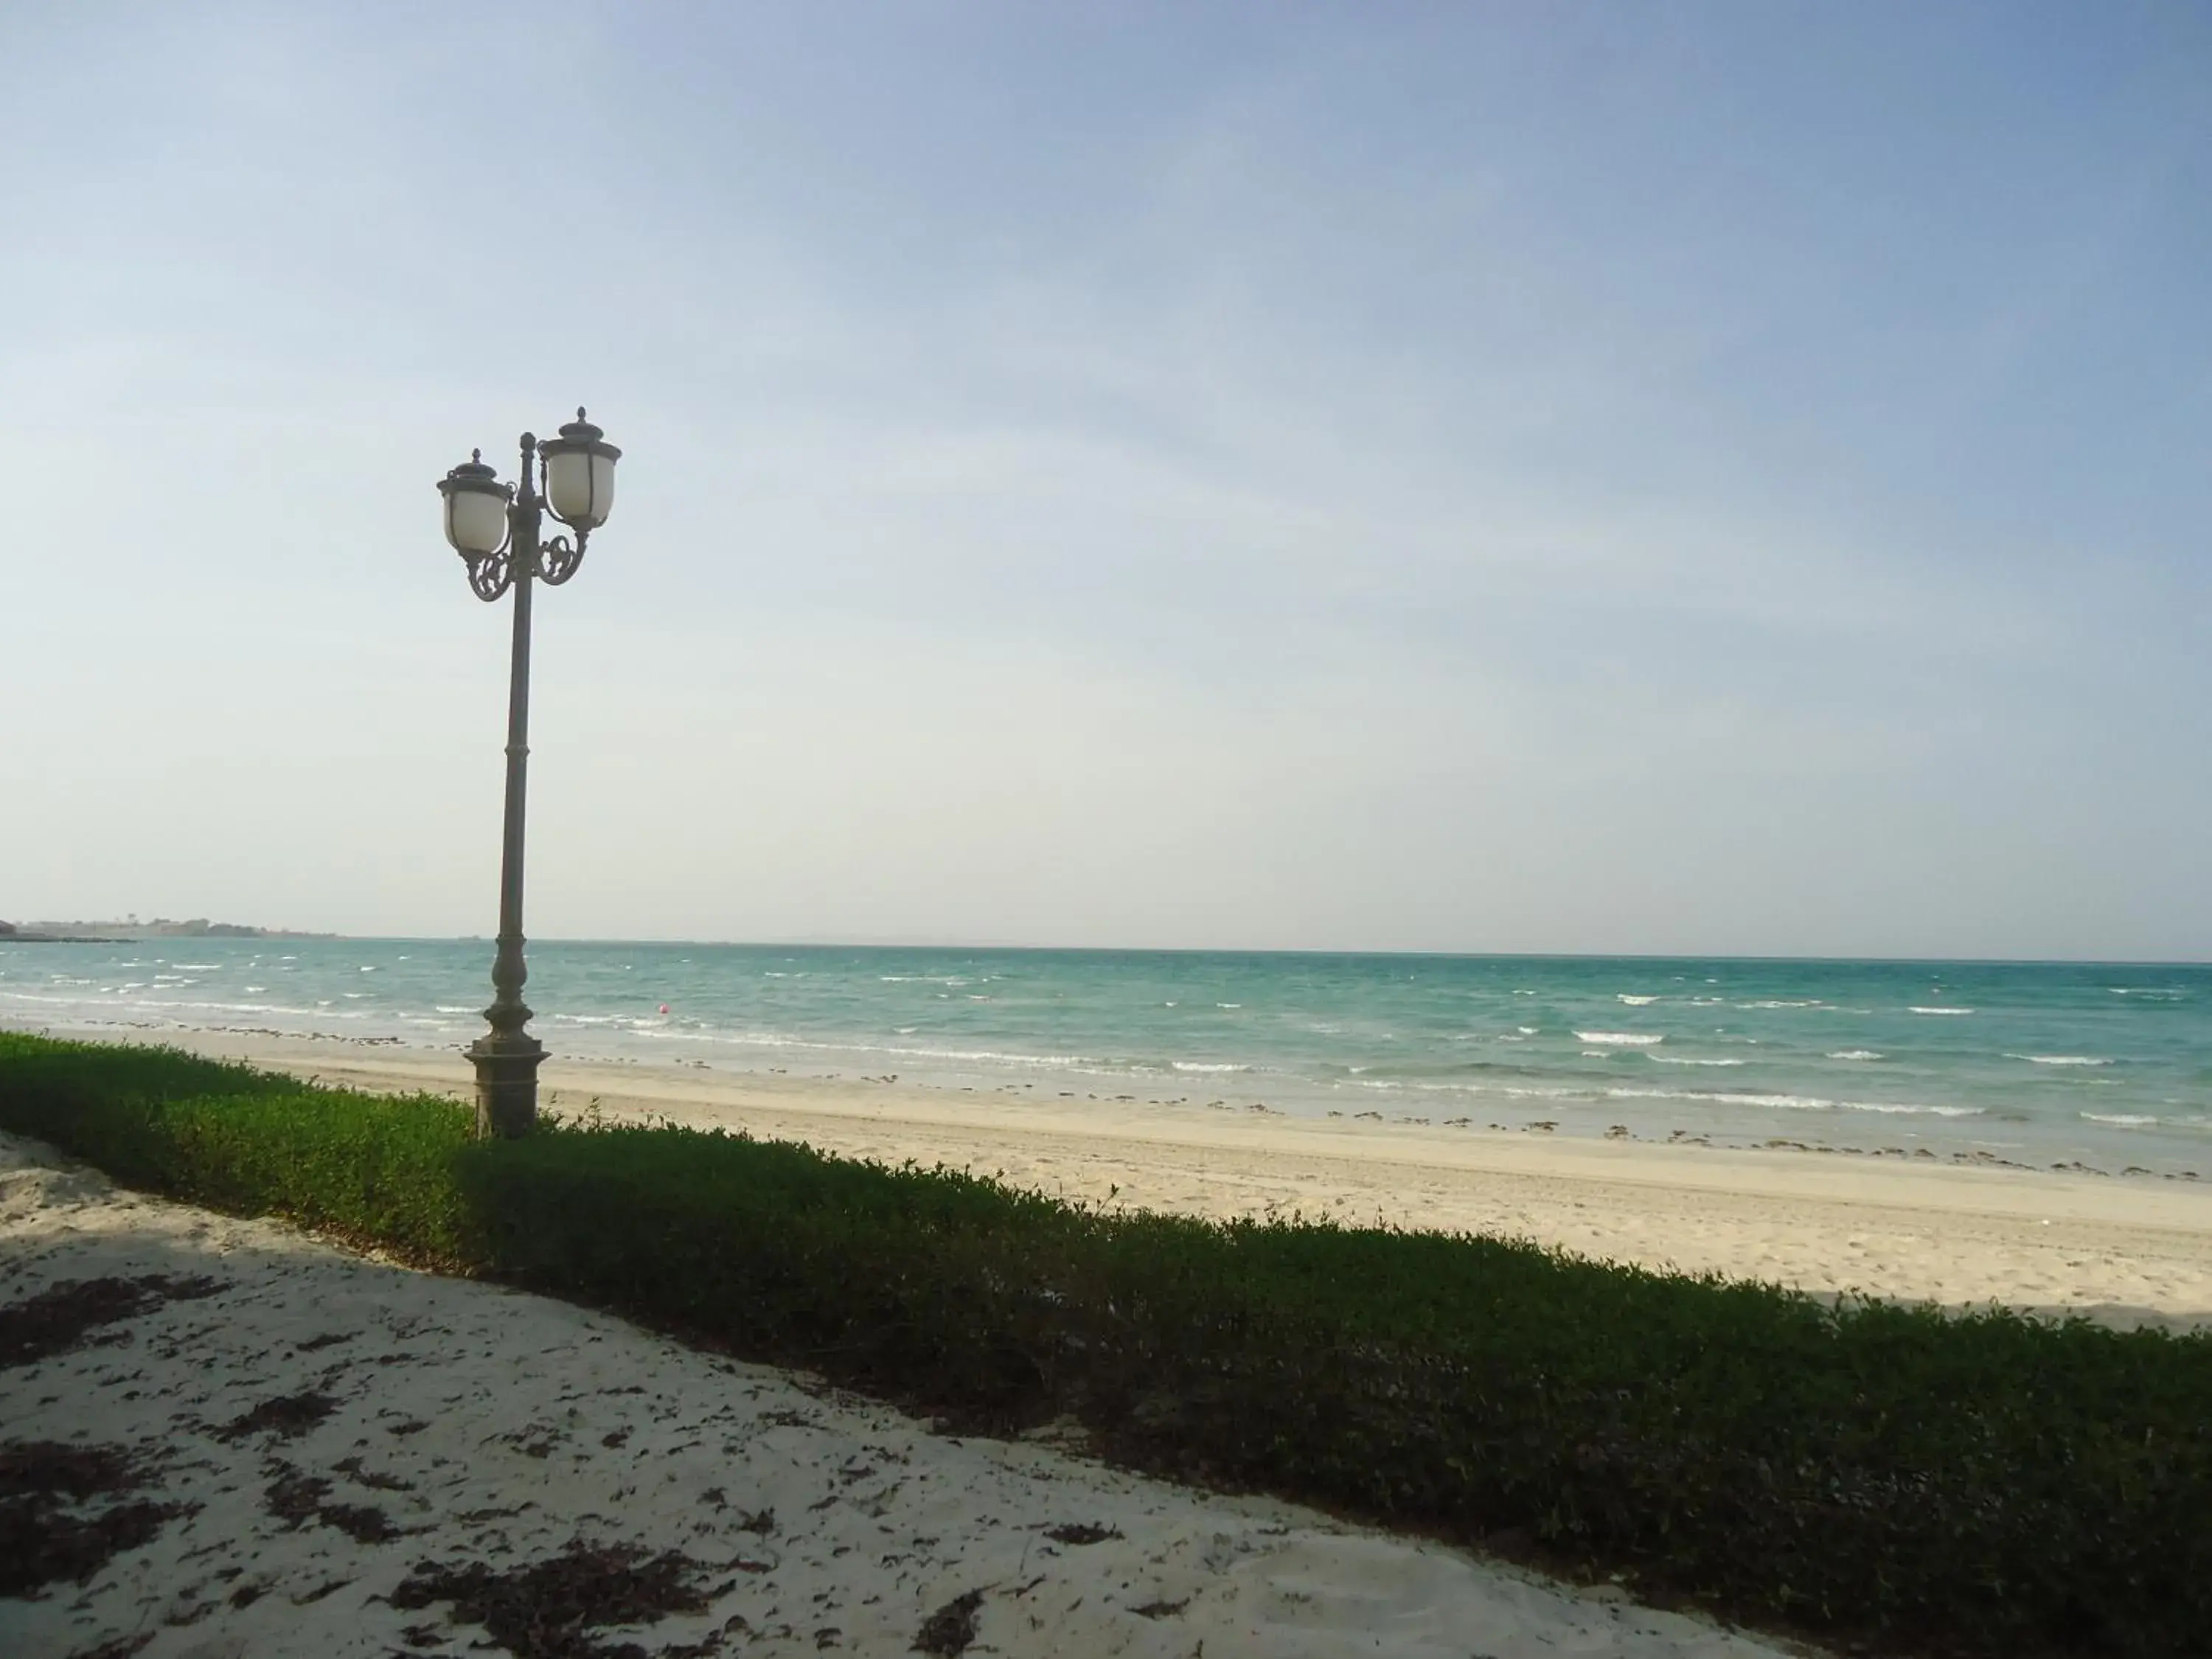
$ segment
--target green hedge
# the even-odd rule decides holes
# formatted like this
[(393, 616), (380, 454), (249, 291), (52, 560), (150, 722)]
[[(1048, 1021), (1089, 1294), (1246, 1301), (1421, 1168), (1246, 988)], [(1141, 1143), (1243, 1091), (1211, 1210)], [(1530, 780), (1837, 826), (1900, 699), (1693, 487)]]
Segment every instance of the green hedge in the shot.
[(1695, 1602), (1756, 1624), (1923, 1654), (2212, 1653), (2212, 1340), (1987, 1314), (1955, 1318), (1874, 1304), (1838, 1310), (1771, 1287), (1647, 1273), (1483, 1238), (1095, 1214), (946, 1170), (890, 1170), (787, 1146), (669, 1127), (553, 1127), (519, 1144), (471, 1141), (468, 1113), (445, 1100), (337, 1092), (169, 1053), (0, 1036), (0, 1127), (46, 1139), (136, 1185), (241, 1213), (276, 1213), (410, 1257), (600, 1304), (749, 1357), (789, 1362), (970, 1426), (1006, 1431), (1072, 1413), (1119, 1460), (1168, 1474), (1267, 1490)]

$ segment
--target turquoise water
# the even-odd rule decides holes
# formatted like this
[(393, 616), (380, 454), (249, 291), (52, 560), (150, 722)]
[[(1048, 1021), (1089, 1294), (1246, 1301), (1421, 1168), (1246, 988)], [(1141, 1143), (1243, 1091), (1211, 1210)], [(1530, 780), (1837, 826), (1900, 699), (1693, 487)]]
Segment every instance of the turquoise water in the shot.
[[(2099, 1170), (2212, 1174), (2212, 967), (952, 950), (545, 942), (530, 947), (535, 1029), (556, 1054), (845, 1077), (896, 1075), (910, 1082), (1074, 1099), (1207, 1105), (1595, 1134), (1622, 1126), (1639, 1136), (1964, 1155), (2045, 1167), (2079, 1161)], [(310, 1032), (452, 1048), (474, 1038), (489, 990), (488, 942), (375, 940), (155, 940), (125, 945), (0, 945), (0, 1020), (15, 1027), (156, 1032), (184, 1027)]]

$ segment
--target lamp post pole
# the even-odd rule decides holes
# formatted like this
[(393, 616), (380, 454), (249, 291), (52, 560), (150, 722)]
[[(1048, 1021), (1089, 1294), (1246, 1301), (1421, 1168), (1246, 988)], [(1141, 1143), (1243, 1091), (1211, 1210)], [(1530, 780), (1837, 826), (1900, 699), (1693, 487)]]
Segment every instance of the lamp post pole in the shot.
[[(611, 505), (614, 463), (621, 453), (578, 409), (577, 421), (562, 427), (560, 437), (541, 446), (529, 432), (521, 434), (520, 482), (512, 487), (499, 483), (478, 452), (441, 482), (448, 539), (468, 563), (471, 586), (481, 599), (492, 603), (513, 589), (514, 609), (499, 929), (492, 977), (495, 997), (483, 1013), (489, 1029), (467, 1051), (475, 1066), (477, 1085), (477, 1132), (480, 1137), (518, 1138), (536, 1124), (538, 1069), (547, 1052), (526, 1028), (532, 1012), (521, 999), (527, 976), (523, 921), (529, 682), (532, 591), (537, 580), (560, 586), (580, 567), (590, 532), (604, 523)], [(547, 513), (577, 532), (573, 547), (566, 536), (540, 541)]]
[[(534, 561), (522, 560), (513, 575), (513, 635), (506, 765), (499, 929), (492, 978), (495, 996), (483, 1014), (490, 1030), (468, 1050), (477, 1074), (477, 1132), (480, 1136), (520, 1137), (535, 1123), (537, 1072), (546, 1051), (526, 1028), (532, 1012), (521, 999), (526, 975), (523, 915), (530, 653)], [(520, 483), (508, 512), (512, 544), (535, 549), (543, 526), (534, 483), (536, 440), (525, 432), (520, 438)]]

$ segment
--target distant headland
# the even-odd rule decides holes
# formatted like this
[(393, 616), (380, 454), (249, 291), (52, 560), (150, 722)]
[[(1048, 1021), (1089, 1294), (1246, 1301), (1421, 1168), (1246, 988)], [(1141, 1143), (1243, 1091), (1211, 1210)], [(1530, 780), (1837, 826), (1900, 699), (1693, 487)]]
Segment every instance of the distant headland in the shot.
[(200, 919), (176, 920), (157, 917), (144, 922), (133, 916), (123, 921), (0, 922), (0, 943), (118, 943), (161, 938), (283, 939), (330, 939), (337, 934), (269, 928)]

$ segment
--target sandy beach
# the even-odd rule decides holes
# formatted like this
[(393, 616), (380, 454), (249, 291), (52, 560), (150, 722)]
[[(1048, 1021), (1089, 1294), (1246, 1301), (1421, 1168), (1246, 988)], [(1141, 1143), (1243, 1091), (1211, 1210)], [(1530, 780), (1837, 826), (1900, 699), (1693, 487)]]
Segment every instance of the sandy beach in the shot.
[[(544, 1104), (553, 1112), (743, 1130), (890, 1163), (949, 1164), (1084, 1202), (1226, 1217), (1304, 1214), (1358, 1223), (1522, 1237), (1602, 1259), (1779, 1282), (1822, 1294), (1856, 1293), (1960, 1309), (1997, 1304), (2130, 1325), (2212, 1325), (2212, 1189), (2177, 1181), (1978, 1167), (1939, 1160), (1717, 1148), (1269, 1115), (1053, 1096), (921, 1088), (894, 1078), (819, 1079), (679, 1066), (552, 1060), (542, 1073)], [(468, 1098), (472, 1073), (459, 1053), (332, 1039), (206, 1031), (163, 1035), (161, 1041), (343, 1085), (380, 1091), (431, 1089)]]
[(1095, 1656), (1622, 1656), (1626, 1659), (1750, 1659), (1785, 1650), (1692, 1618), (1637, 1607), (1611, 1586), (1572, 1589), (1438, 1546), (1382, 1535), (1274, 1501), (1206, 1495), (1103, 1468), (1048, 1443), (954, 1438), (793, 1374), (706, 1355), (572, 1305), (368, 1261), (282, 1228), (133, 1196), (28, 1143), (0, 1140), (0, 1395), (7, 1499), (47, 1549), (93, 1540), (52, 1583), (0, 1593), (0, 1650), (26, 1659), (132, 1654), (162, 1659), (502, 1650), (526, 1656), (860, 1653)]

